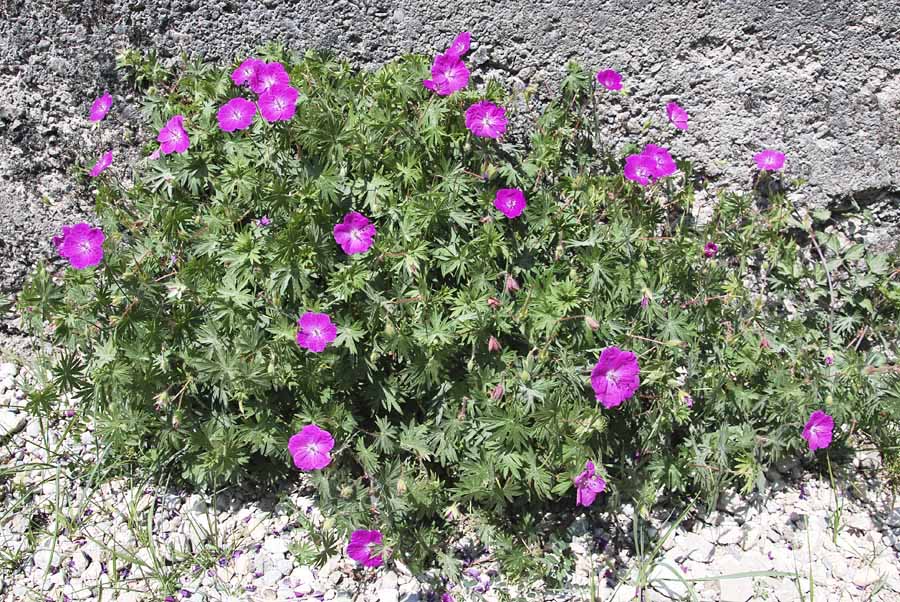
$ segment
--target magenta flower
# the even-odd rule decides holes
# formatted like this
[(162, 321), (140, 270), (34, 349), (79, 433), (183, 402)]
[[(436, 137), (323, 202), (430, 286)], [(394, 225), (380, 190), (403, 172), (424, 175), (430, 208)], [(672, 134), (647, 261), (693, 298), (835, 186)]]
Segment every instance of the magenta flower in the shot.
[(306, 312), (297, 321), (299, 328), (296, 338), (297, 344), (301, 347), (317, 353), (324, 351), (327, 345), (335, 339), (338, 331), (328, 315), (324, 313)]
[(595, 474), (595, 467), (592, 461), (586, 461), (585, 470), (573, 479), (577, 490), (576, 501), (576, 506), (580, 505), (588, 508), (595, 500), (598, 494), (605, 490), (606, 482), (600, 476)]
[(614, 70), (609, 69), (600, 71), (596, 74), (596, 78), (599, 83), (604, 86), (607, 90), (612, 91), (620, 90), (622, 87), (622, 78), (620, 74)]
[(62, 226), (62, 237), (54, 237), (53, 242), (61, 256), (69, 260), (72, 267), (79, 270), (94, 266), (100, 263), (103, 257), (103, 244), (105, 237), (101, 229), (92, 227), (86, 223), (82, 222), (71, 226)]
[(825, 365), (828, 366), (832, 366), (834, 362), (834, 360), (833, 356), (829, 354), (825, 356), (824, 361)]
[(277, 61), (272, 63), (265, 63), (258, 65), (255, 73), (250, 82), (250, 86), (252, 91), (260, 95), (271, 90), (279, 85), (290, 85), (290, 78), (283, 65)]
[(456, 602), (455, 599), (453, 595), (449, 593), (444, 593), (441, 598), (441, 602)]
[(453, 55), (441, 54), (436, 56), (431, 71), (432, 78), (423, 82), (426, 87), (435, 91), (440, 95), (447, 96), (458, 90), (465, 88), (469, 79), (469, 72), (464, 63), (460, 60), (459, 56)]
[(259, 101), (260, 111), (264, 119), (270, 122), (281, 121), (288, 121), (294, 116), (298, 97), (298, 91), (294, 88), (288, 85), (280, 84), (261, 94)]
[(803, 430), (802, 434), (803, 438), (807, 440), (810, 451), (827, 448), (831, 444), (833, 433), (834, 421), (832, 417), (820, 410), (816, 410), (811, 415)]
[(265, 65), (263, 61), (251, 57), (242, 62), (240, 66), (231, 74), (231, 78), (235, 85), (240, 86), (247, 84), (251, 84)]
[(670, 122), (679, 130), (688, 130), (688, 113), (676, 103), (671, 102), (666, 105), (667, 116)]
[(785, 160), (785, 154), (775, 150), (767, 149), (753, 156), (759, 170), (766, 171), (777, 171), (783, 168)]
[(271, 221), (267, 214), (263, 216), (257, 220), (258, 225), (261, 227), (268, 227), (271, 223)]
[(382, 557), (381, 553), (376, 553), (382, 542), (382, 535), (380, 531), (376, 530), (356, 530), (351, 535), (349, 543), (346, 550), (349, 557), (367, 567), (376, 567), (381, 565), (382, 561)]
[(103, 95), (95, 99), (92, 104), (89, 114), (90, 121), (95, 122), (103, 120), (107, 115), (111, 108), (113, 98), (106, 90)]
[(306, 426), (290, 438), (288, 444), (288, 449), (297, 468), (306, 471), (318, 470), (326, 467), (332, 461), (329, 452), (334, 448), (334, 440), (331, 434), (314, 424)]
[(653, 165), (653, 178), (660, 179), (673, 174), (678, 170), (675, 162), (669, 153), (667, 149), (651, 144), (647, 144), (642, 154), (650, 159)]
[(232, 132), (236, 130), (243, 130), (251, 125), (256, 112), (256, 105), (252, 102), (246, 99), (238, 97), (232, 99), (224, 105), (218, 110), (217, 117), (220, 129), (227, 132)]
[(526, 205), (526, 200), (522, 190), (515, 189), (499, 189), (496, 194), (494, 202), (494, 207), (506, 216), (511, 219), (520, 216)]
[(596, 398), (607, 409), (618, 406), (626, 399), (630, 398), (639, 387), (639, 365), (634, 353), (612, 346), (604, 349), (591, 373), (591, 382)]
[(651, 158), (642, 154), (633, 154), (626, 157), (626, 162), (624, 170), (624, 176), (628, 179), (637, 183), (642, 186), (649, 185), (652, 181), (656, 172), (656, 162)]
[(488, 101), (481, 101), (474, 104), (467, 109), (465, 116), (466, 127), (476, 136), (481, 137), (498, 138), (505, 132), (507, 123), (504, 109)]
[(422, 81), (422, 83), (425, 88), (433, 91), (437, 89), (434, 83), (431, 79), (427, 79)]
[(682, 397), (682, 401), (688, 408), (692, 408), (694, 403), (692, 396), (685, 392), (682, 392), (681, 397)]
[(345, 215), (342, 222), (335, 225), (333, 229), (333, 235), (335, 240), (341, 247), (344, 252), (349, 255), (366, 252), (373, 246), (376, 229), (366, 217), (352, 210)]
[(111, 150), (110, 150), (101, 155), (88, 174), (92, 177), (95, 177), (99, 175), (104, 171), (112, 164), (113, 154)]
[(161, 152), (165, 155), (172, 153), (182, 153), (186, 151), (189, 146), (190, 142), (188, 135), (183, 126), (183, 121), (184, 117), (181, 115), (174, 115), (160, 131), (157, 137), (157, 141), (161, 143)]
[(453, 56), (458, 58), (465, 54), (469, 51), (470, 47), (471, 36), (470, 32), (461, 32), (453, 41), (445, 53), (448, 56)]
[(712, 258), (716, 256), (718, 252), (719, 248), (717, 244), (711, 241), (706, 243), (704, 247), (704, 255), (708, 258)]

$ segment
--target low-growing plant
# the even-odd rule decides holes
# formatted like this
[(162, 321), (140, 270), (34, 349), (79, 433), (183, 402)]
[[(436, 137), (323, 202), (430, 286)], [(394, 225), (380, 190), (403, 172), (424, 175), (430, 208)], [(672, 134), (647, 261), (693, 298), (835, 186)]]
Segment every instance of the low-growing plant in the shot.
[[(807, 448), (800, 432), (813, 409), (833, 416), (837, 444), (861, 433), (880, 445), (895, 445), (900, 423), (900, 382), (895, 364), (900, 296), (895, 255), (869, 253), (795, 211), (775, 170), (758, 175), (766, 196), (710, 191), (711, 218), (697, 220), (696, 177), (686, 156), (671, 176), (654, 178), (646, 153), (629, 157), (627, 179), (601, 122), (612, 79), (600, 87), (582, 67), (570, 65), (560, 93), (533, 124), (521, 101), (492, 81), (478, 91), (428, 77), (428, 59), (411, 55), (370, 73), (313, 52), (300, 56), (269, 47), (260, 58), (284, 63), (296, 109), (282, 83), (259, 93), (264, 118), (246, 119), (244, 103), (225, 103), (248, 94), (219, 66), (194, 62), (170, 72), (132, 52), (120, 61), (147, 92), (143, 107), (162, 147), (130, 168), (128, 184), (104, 171), (113, 159), (96, 164), (97, 222), (105, 238), (84, 232), (85, 256), (66, 233), (59, 250), (85, 270), (39, 268), (17, 301), (25, 322), (56, 345), (52, 384), (42, 400), (62, 393), (79, 395), (118, 460), (149, 468), (170, 461), (196, 487), (285, 478), (292, 469), (287, 440), (306, 427), (317, 425), (291, 448), (310, 475), (328, 519), (320, 533), (381, 530), (387, 550), (417, 568), (436, 562), (451, 576), (461, 568), (446, 545), (464, 524), (490, 545), (509, 573), (550, 572), (559, 560), (549, 536), (576, 499), (573, 481), (592, 460), (591, 491), (612, 510), (624, 498), (648, 508), (660, 494), (692, 492), (714, 500), (722, 486), (762, 487), (767, 466)], [(631, 351), (610, 358), (639, 365), (639, 378), (612, 402), (599, 389), (618, 386), (616, 368), (592, 391), (592, 369), (605, 348)], [(493, 139), (501, 118), (527, 134)], [(687, 127), (687, 113), (668, 109), (678, 129)], [(656, 129), (660, 145), (676, 130)]]

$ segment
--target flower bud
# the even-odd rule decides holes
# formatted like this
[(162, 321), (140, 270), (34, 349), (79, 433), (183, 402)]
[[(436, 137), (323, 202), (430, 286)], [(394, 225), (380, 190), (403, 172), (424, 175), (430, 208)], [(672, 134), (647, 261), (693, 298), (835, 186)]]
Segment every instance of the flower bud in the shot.
[(501, 304), (500, 300), (494, 297), (490, 297), (487, 302), (489, 306), (493, 309), (497, 309)]
[(493, 335), (489, 337), (488, 344), (488, 348), (489, 352), (497, 352), (501, 350), (501, 345), (499, 341)]
[(496, 401), (500, 399), (504, 394), (505, 390), (502, 384), (497, 384), (493, 389), (490, 396), (492, 400)]
[(600, 324), (593, 317), (589, 316), (585, 316), (584, 320), (587, 326), (593, 331), (599, 330)]
[(520, 290), (520, 285), (516, 280), (511, 274), (507, 274), (504, 287), (504, 292), (509, 293)]

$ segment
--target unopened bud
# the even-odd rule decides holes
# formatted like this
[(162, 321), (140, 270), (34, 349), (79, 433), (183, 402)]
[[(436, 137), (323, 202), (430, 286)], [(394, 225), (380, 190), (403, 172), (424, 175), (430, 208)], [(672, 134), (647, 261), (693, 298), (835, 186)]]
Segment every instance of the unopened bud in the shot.
[(501, 350), (501, 345), (499, 341), (494, 336), (490, 336), (488, 342), (488, 348), (489, 352), (497, 352)]
[(496, 401), (500, 399), (504, 394), (505, 390), (502, 384), (497, 384), (493, 389), (490, 396), (492, 400)]
[(519, 284), (513, 276), (509, 274), (507, 274), (505, 282), (504, 291), (507, 293), (509, 293), (520, 290)]
[(489, 306), (493, 309), (497, 309), (501, 304), (500, 300), (494, 297), (490, 297), (487, 302)]
[(587, 326), (593, 331), (599, 330), (600, 324), (595, 319), (590, 316), (585, 316), (584, 320)]

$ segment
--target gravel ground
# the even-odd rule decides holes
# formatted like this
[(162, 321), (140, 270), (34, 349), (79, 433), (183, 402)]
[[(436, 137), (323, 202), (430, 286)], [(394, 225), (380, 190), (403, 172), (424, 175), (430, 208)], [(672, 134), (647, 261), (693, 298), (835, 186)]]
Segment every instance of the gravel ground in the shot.
[(454, 2), (312, 0), (301, 3), (239, 0), (4, 0), (0, 5), (0, 231), (0, 292), (17, 291), (33, 264), (49, 253), (51, 234), (86, 212), (91, 204), (90, 190), (69, 177), (72, 167), (92, 163), (100, 145), (86, 118), (89, 102), (106, 87), (116, 95), (119, 128), (103, 125), (109, 139), (123, 146), (138, 140), (127, 91), (114, 72), (114, 54), (124, 47), (156, 48), (164, 58), (186, 53), (227, 62), (274, 38), (294, 48), (330, 48), (365, 68), (373, 68), (403, 53), (440, 51), (460, 29), (473, 31), (473, 51), (468, 61), (476, 79), (499, 77), (509, 86), (536, 86), (542, 99), (552, 95), (563, 75), (565, 62), (573, 58), (594, 69), (610, 66), (623, 72), (630, 97), (609, 107), (607, 127), (623, 141), (637, 140), (649, 107), (660, 107), (653, 119), (663, 124), (663, 102), (675, 98), (691, 113), (691, 130), (672, 145), (677, 157), (693, 157), (712, 182), (748, 190), (752, 176), (752, 154), (763, 146), (779, 147), (789, 153), (788, 175), (809, 180), (796, 195), (798, 204), (852, 211), (854, 201), (870, 209), (876, 222), (868, 240), (896, 240), (900, 227), (900, 15), (895, 0), (865, 0), (860, 2), (691, 0), (647, 3), (630, 0), (552, 0), (543, 3), (460, 1)]
[[(153, 486), (137, 478), (109, 477), (93, 469), (101, 449), (74, 406), (51, 419), (40, 419), (25, 412), (26, 395), (20, 386), (29, 376), (15, 364), (1, 363), (0, 368), (0, 601), (119, 600), (233, 601), (242, 600), (333, 600), (337, 602), (437, 602), (427, 576), (413, 575), (399, 561), (375, 570), (362, 569), (343, 554), (330, 557), (321, 569), (310, 565), (309, 528), (322, 528), (324, 519), (302, 480), (263, 495), (241, 490), (224, 491), (214, 498)], [(700, 601), (741, 602), (760, 599), (794, 602), (814, 590), (814, 600), (891, 602), (900, 598), (900, 503), (883, 485), (877, 455), (861, 452), (850, 466), (837, 468), (842, 516), (836, 539), (830, 521), (837, 504), (831, 485), (805, 472), (798, 461), (786, 461), (767, 473), (767, 494), (743, 497), (732, 492), (723, 495), (712, 513), (688, 516), (663, 543), (658, 558), (638, 555), (632, 541), (612, 534), (632, 534), (633, 508), (624, 506), (611, 523), (596, 512), (573, 512), (569, 529), (576, 567), (564, 592), (511, 592), (515, 601), (588, 601), (592, 573), (600, 601), (630, 602), (641, 570), (651, 583), (644, 602), (688, 599), (690, 582)], [(460, 549), (469, 576), (452, 590), (456, 600), (497, 600), (506, 585), (485, 551), (466, 554)], [(661, 537), (673, 523), (672, 513), (662, 508), (645, 523), (651, 536)], [(755, 571), (783, 573), (779, 577), (746, 575)]]

